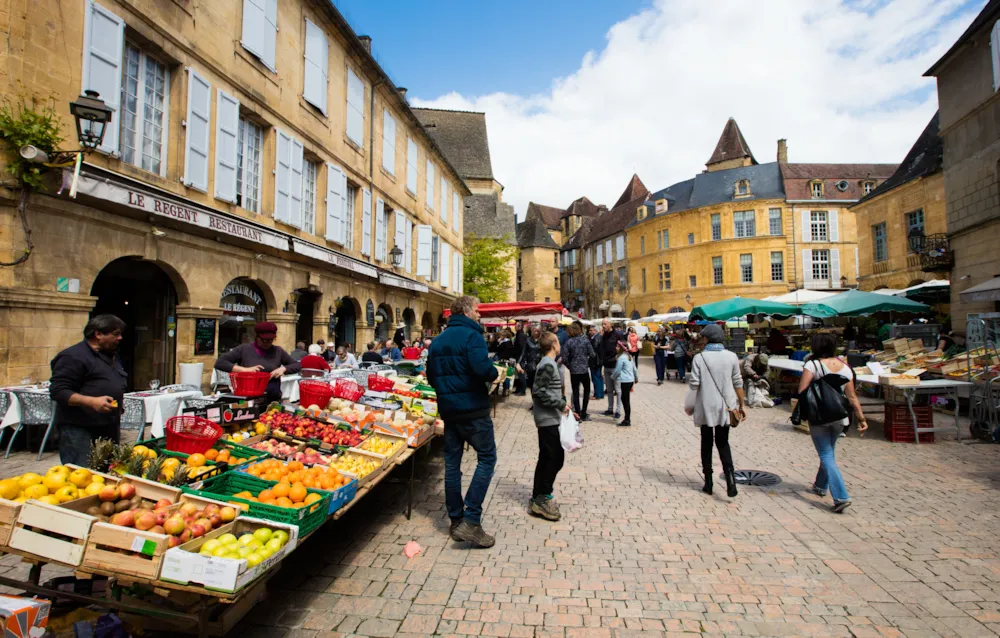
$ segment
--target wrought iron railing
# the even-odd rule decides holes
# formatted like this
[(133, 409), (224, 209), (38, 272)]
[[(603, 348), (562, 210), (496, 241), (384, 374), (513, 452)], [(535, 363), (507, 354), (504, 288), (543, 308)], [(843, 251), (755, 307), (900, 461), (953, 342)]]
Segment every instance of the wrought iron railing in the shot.
[(950, 247), (950, 243), (945, 233), (927, 235), (923, 240), (921, 247), (920, 255), (921, 267), (924, 272), (945, 272), (950, 271), (954, 263), (954, 255)]

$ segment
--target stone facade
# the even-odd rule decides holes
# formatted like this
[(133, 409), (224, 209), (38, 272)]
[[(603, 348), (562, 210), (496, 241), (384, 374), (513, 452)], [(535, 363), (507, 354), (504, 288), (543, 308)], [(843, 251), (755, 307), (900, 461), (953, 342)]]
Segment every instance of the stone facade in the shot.
[(517, 301), (547, 302), (560, 300), (560, 290), (558, 282), (560, 274), (558, 266), (559, 252), (558, 248), (534, 247), (521, 248), (518, 256), (517, 277)]

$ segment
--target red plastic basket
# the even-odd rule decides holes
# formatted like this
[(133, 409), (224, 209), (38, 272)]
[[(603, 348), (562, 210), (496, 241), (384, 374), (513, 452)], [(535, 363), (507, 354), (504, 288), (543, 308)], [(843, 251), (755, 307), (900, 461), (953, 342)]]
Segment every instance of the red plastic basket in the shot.
[(168, 418), (165, 428), (166, 440), (166, 449), (170, 451), (190, 454), (203, 453), (213, 446), (216, 441), (222, 436), (223, 430), (219, 425), (201, 417), (189, 415)]
[[(352, 379), (342, 378), (337, 379), (333, 387), (333, 396), (355, 402), (359, 400), (364, 394), (365, 389)], [(368, 379), (374, 378), (374, 375)]]
[(266, 387), (270, 379), (270, 372), (234, 372), (230, 373), (232, 394), (248, 397), (263, 395), (266, 391)]
[(421, 348), (417, 347), (406, 347), (402, 349), (402, 355), (404, 359), (409, 360), (416, 360), (420, 358)]
[(307, 407), (316, 404), (322, 409), (326, 407), (334, 393), (333, 387), (328, 383), (322, 381), (310, 380), (303, 380), (299, 382), (300, 406)]
[(374, 391), (389, 392), (394, 388), (395, 382), (390, 378), (373, 374), (368, 379), (368, 388)]

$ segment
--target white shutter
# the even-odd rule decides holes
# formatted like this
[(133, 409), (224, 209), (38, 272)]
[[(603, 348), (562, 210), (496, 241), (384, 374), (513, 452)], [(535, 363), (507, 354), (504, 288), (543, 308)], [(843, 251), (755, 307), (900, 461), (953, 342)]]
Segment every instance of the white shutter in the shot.
[(459, 255), (459, 271), (458, 290), (459, 294), (464, 294), (464, 255)]
[(304, 81), (303, 98), (315, 106), (326, 116), (327, 113), (328, 77), (328, 43), (324, 30), (306, 18), (305, 23), (305, 46)]
[(828, 211), (828, 238), (830, 242), (839, 242), (839, 234), (838, 211), (834, 210)]
[(351, 69), (347, 68), (347, 136), (359, 146), (364, 147), (363, 135), (364, 121), (364, 98), (365, 88), (360, 78)]
[(208, 192), (208, 163), (211, 99), (211, 84), (189, 67), (188, 72), (188, 97), (186, 123), (185, 159), (183, 183), (187, 186), (203, 192)]
[(604, 252), (605, 256), (605, 260), (608, 265), (611, 265), (613, 262), (612, 243), (609, 238), (605, 243), (605, 247)]
[(117, 156), (119, 145), (121, 84), (124, 41), (124, 20), (95, 2), (88, 0), (85, 15), (82, 79), (82, 91), (91, 90), (97, 91), (107, 107), (113, 111), (111, 121), (106, 127), (104, 139), (97, 150)]
[(371, 191), (366, 189), (363, 192), (362, 230), (362, 244), (361, 251), (362, 255), (371, 256), (371, 221)]
[(838, 287), (840, 284), (841, 271), (840, 262), (840, 253), (839, 249), (830, 249), (830, 287)]
[(328, 164), (326, 205), (327, 209), (326, 239), (341, 244), (345, 244), (344, 231), (345, 233), (346, 192), (344, 174), (340, 168), (332, 164)]
[(1000, 89), (1000, 21), (995, 22), (991, 31), (990, 44), (992, 66), (993, 86), (995, 92)]
[(442, 288), (448, 288), (449, 286), (451, 255), (450, 245), (442, 241), (440, 244), (440, 248), (439, 283)]
[(429, 225), (417, 225), (417, 263), (416, 276), (430, 277), (432, 271), (431, 267), (432, 239), (432, 227)]
[(382, 149), (382, 167), (391, 175), (395, 176), (395, 150), (396, 128), (394, 119), (388, 110), (383, 110), (383, 129), (382, 134), (383, 138)]
[(215, 181), (215, 197), (232, 203), (236, 202), (239, 115), (239, 101), (226, 93), (219, 89), (217, 93), (217, 128), (215, 156), (216, 161), (214, 183)]
[(412, 251), (413, 221), (406, 217), (405, 224), (405, 229), (404, 244), (403, 248), (404, 252), (404, 268), (407, 273), (412, 273)]
[(591, 267), (591, 251), (592, 250), (589, 249), (585, 250), (585, 260), (586, 264), (585, 265), (586, 269), (590, 269)]
[(262, 63), (272, 71), (276, 71), (277, 1), (278, 0), (244, 0), (243, 7), (243, 25), (241, 45), (260, 59)]
[(429, 209), (433, 210), (435, 204), (434, 197), (434, 164), (428, 159), (426, 163), (426, 189), (425, 198), (426, 204)]
[(405, 232), (406, 220), (405, 216), (402, 212), (396, 211), (395, 217), (394, 246), (398, 247), (400, 250), (404, 250), (405, 242)]
[(603, 244), (599, 243), (596, 247), (596, 266), (603, 266)]
[(811, 220), (810, 211), (801, 211), (802, 227), (802, 240), (805, 244), (811, 241)]
[(288, 223), (290, 218), (291, 204), (290, 194), (292, 138), (279, 129), (276, 129), (275, 199), (274, 210), (274, 220)]
[(381, 199), (377, 199), (375, 213), (375, 259), (381, 261), (385, 261), (385, 249), (383, 233), (384, 231), (385, 218), (384, 201)]
[(447, 192), (448, 184), (446, 179), (443, 174), (440, 179), (440, 214), (441, 218), (446, 225), (448, 221), (447, 198)]
[(802, 249), (802, 262), (803, 284), (804, 287), (808, 287), (812, 280), (812, 249)]
[(292, 137), (291, 142), (290, 171), (290, 180), (289, 185), (290, 201), (289, 218), (287, 223), (297, 228), (302, 228), (303, 222), (303, 171), (304, 149), (302, 143)]
[(415, 195), (417, 191), (418, 175), (417, 165), (418, 161), (418, 149), (416, 144), (412, 138), (407, 138), (407, 177), (406, 188)]
[(452, 289), (457, 295), (459, 291), (459, 266), (460, 254), (456, 251), (453, 258), (452, 263)]
[(457, 234), (459, 232), (461, 205), (460, 198), (458, 192), (453, 192), (452, 204), (453, 208), (453, 226)]

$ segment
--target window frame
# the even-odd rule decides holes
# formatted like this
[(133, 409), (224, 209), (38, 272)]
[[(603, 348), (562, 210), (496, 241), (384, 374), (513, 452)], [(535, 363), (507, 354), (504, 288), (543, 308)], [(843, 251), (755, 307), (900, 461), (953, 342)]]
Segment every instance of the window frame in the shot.
[[(768, 214), (769, 232), (770, 236), (779, 236), (783, 235), (783, 213), (781, 208), (770, 208)], [(777, 222), (777, 232), (775, 232), (775, 222)]]
[[(784, 282), (784, 251), (771, 251), (771, 282)], [(776, 262), (775, 256), (779, 257)]]
[(697, 279), (696, 275), (689, 275), (689, 287), (692, 288), (696, 288), (697, 286)]
[(755, 210), (746, 210), (742, 211), (734, 211), (733, 215), (734, 237), (738, 239), (745, 238), (753, 238), (756, 236), (755, 223)]
[(753, 283), (753, 262), (752, 253), (744, 253), (740, 255), (740, 267), (741, 283)]
[[(830, 249), (812, 249), (811, 269), (813, 281), (829, 281), (830, 277)], [(826, 276), (822, 275), (824, 268), (826, 271)], [(818, 258), (821, 254), (824, 258), (822, 260)]]
[(318, 179), (319, 167), (319, 163), (312, 161), (308, 158), (303, 158), (302, 176), (303, 191), (303, 195), (302, 199), (303, 203), (303, 230), (310, 234), (315, 234), (316, 218), (316, 191)]
[(811, 197), (814, 199), (822, 198), (824, 195), (824, 185), (822, 181), (814, 180), (809, 183)]
[(722, 239), (721, 230), (721, 213), (715, 213), (710, 216), (711, 231), (712, 241), (719, 241)]
[[(263, 127), (248, 118), (240, 116), (238, 126), (237, 155), (237, 185), (236, 194), (237, 198), (236, 205), (253, 214), (261, 214), (261, 163), (264, 141), (264, 132)], [(247, 158), (251, 156), (248, 150), (254, 150), (256, 155), (256, 172), (252, 173), (255, 183), (254, 197), (250, 198), (247, 192), (247, 182), (244, 172), (247, 166)], [(257, 145), (255, 149), (250, 148), (250, 139), (247, 133), (248, 126), (256, 130)], [(246, 204), (251, 200), (255, 204), (252, 208)]]
[(355, 201), (360, 189), (349, 182), (348, 181), (346, 189), (346, 202), (343, 221), (344, 225), (344, 248), (354, 250), (354, 229)]
[[(829, 211), (824, 210), (820, 211), (810, 211), (810, 242), (830, 242), (829, 226), (830, 220), (829, 215)], [(822, 220), (817, 217), (822, 215)]]
[[(162, 177), (167, 174), (169, 132), (171, 76), (170, 66), (154, 53), (150, 53), (135, 41), (126, 38), (123, 45), (120, 75), (122, 97), (118, 112), (119, 117), (118, 128), (118, 151), (120, 160), (127, 164)], [(153, 170), (144, 166), (145, 119), (147, 106), (155, 110), (155, 105), (147, 105), (147, 64), (149, 61), (163, 68), (163, 97), (161, 114), (159, 148), (160, 146), (159, 170)], [(136, 112), (134, 113), (136, 125), (133, 152), (133, 162), (125, 158), (126, 120), (128, 77), (129, 51), (130, 47), (138, 52), (138, 73), (136, 77)]]
[(884, 221), (873, 225), (872, 226), (873, 254), (873, 263), (882, 263), (888, 261), (887, 227), (887, 223)]
[(713, 286), (724, 285), (724, 276), (722, 256), (712, 256)]
[[(925, 219), (925, 213), (923, 208), (919, 208), (904, 214), (904, 223), (907, 235), (907, 247), (909, 254), (915, 254), (909, 242), (909, 234), (915, 227), (919, 227), (921, 234), (926, 234)], [(911, 221), (911, 217), (915, 221), (919, 215), (919, 222)]]
[(688, 245), (694, 245), (695, 243), (695, 233), (688, 233), (687, 238), (688, 236)]

